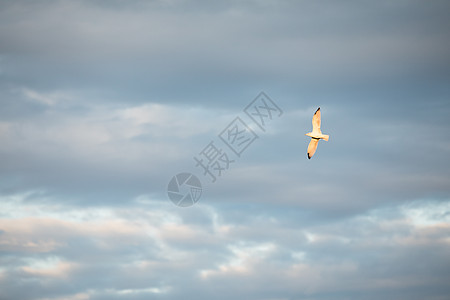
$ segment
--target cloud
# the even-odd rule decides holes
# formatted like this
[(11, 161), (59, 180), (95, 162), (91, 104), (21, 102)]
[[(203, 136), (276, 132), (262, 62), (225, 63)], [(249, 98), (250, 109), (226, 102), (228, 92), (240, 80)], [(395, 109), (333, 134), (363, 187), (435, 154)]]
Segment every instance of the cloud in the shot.
[[(375, 92), (390, 81), (400, 84), (430, 80), (439, 80), (449, 63), (447, 55), (448, 49), (445, 14), (446, 4), (438, 3), (432, 6), (425, 6), (418, 3), (392, 4), (382, 2), (366, 7), (348, 4), (341, 7), (327, 1), (327, 9), (320, 8), (322, 4), (311, 4), (307, 2), (232, 2), (216, 5), (193, 1), (155, 1), (151, 3), (135, 2), (128, 5), (120, 5), (85, 2), (53, 1), (51, 5), (16, 2), (5, 5), (2, 16), (3, 24), (0, 34), (4, 56), (3, 67), (7, 79), (25, 81), (34, 87), (49, 90), (54, 85), (96, 90), (141, 102), (152, 98), (179, 103), (188, 100), (192, 103), (210, 103), (211, 95), (230, 104), (236, 89), (251, 95), (269, 84), (295, 94), (306, 91), (316, 93), (324, 84), (337, 88), (347, 87), (354, 89), (369, 85)], [(219, 100), (212, 105), (223, 105)]]
[[(62, 208), (46, 209), (46, 213), (56, 213), (56, 217), (46, 218), (21, 217), (2, 221), (0, 226), (3, 230), (1, 248), (10, 255), (1, 257), (3, 269), (0, 283), (9, 298), (17, 292), (14, 287), (26, 288), (30, 284), (22, 280), (8, 287), (14, 276), (33, 278), (36, 282), (48, 281), (51, 289), (38, 285), (41, 298), (76, 297), (87, 294), (92, 299), (107, 297), (120, 298), (132, 295), (136, 297), (152, 295), (167, 299), (175, 299), (182, 293), (207, 299), (217, 292), (221, 296), (256, 299), (270, 295), (288, 298), (301, 295), (312, 298), (343, 299), (351, 295), (364, 295), (368, 299), (374, 299), (383, 293), (389, 299), (396, 298), (397, 293), (408, 294), (410, 289), (421, 288), (412, 299), (418, 299), (428, 293), (437, 297), (448, 291), (443, 287), (448, 279), (446, 254), (449, 246), (448, 203), (430, 202), (415, 202), (414, 208), (434, 217), (432, 223), (418, 222), (405, 212), (410, 205), (385, 207), (346, 219), (317, 224), (286, 227), (282, 216), (266, 216), (258, 214), (249, 222), (227, 222), (229, 212), (199, 203), (197, 212), (207, 221), (200, 225), (193, 219), (185, 218), (193, 212), (175, 209), (170, 203), (162, 202), (125, 209), (106, 209), (107, 213), (94, 209), (77, 210), (78, 217), (73, 220), (73, 211)], [(67, 281), (77, 282), (77, 289), (73, 291)], [(18, 249), (9, 248), (10, 241), (15, 241)], [(32, 295), (23, 294), (22, 299), (33, 299)], [(447, 212), (437, 216), (433, 213), (443, 210)], [(46, 246), (53, 241), (58, 241), (59, 245)], [(125, 261), (116, 261), (120, 257)]]
[[(424, 4), (419, 1), (356, 3), (293, 1), (80, 1), (53, 0), (47, 1), (4, 1), (0, 3), (0, 295), (1, 299), (255, 299), (448, 299), (449, 274), (449, 121), (448, 3), (441, 1)], [(251, 124), (259, 137), (214, 184), (192, 160), (211, 140), (225, 151), (230, 151), (217, 136), (237, 115), (251, 123), (242, 110), (263, 89), (285, 112), (264, 131)], [(191, 172), (201, 179), (203, 196), (195, 206), (182, 210), (167, 200), (166, 189), (171, 177), (180, 172)], [(311, 116), (319, 105), (322, 109), (322, 130), (332, 138), (320, 145), (314, 159), (306, 160), (307, 137), (303, 136), (311, 127)]]
[[(3, 142), (0, 147), (5, 161), (3, 172), (5, 177), (16, 178), (20, 182), (18, 188), (27, 190), (43, 190), (50, 193), (70, 190), (75, 194), (89, 186), (100, 185), (103, 190), (113, 181), (117, 182), (107, 189), (112, 190), (120, 181), (131, 182), (142, 186), (140, 193), (153, 189), (148, 176), (158, 178), (155, 186), (163, 186), (167, 184), (161, 173), (171, 176), (165, 169), (164, 165), (175, 167), (181, 160), (190, 161), (197, 150), (195, 144), (205, 136), (215, 134), (228, 119), (230, 113), (199, 107), (177, 106), (155, 103), (150, 103), (143, 105), (123, 105), (99, 103), (84, 103), (75, 94), (59, 92), (59, 99), (71, 99), (66, 101), (59, 101), (49, 105), (45, 104), (45, 108), (25, 119), (21, 118), (12, 119), (1, 123), (1, 137)], [(33, 90), (26, 90), (24, 101), (39, 99), (48, 97)], [(213, 120), (219, 122), (214, 125)]]

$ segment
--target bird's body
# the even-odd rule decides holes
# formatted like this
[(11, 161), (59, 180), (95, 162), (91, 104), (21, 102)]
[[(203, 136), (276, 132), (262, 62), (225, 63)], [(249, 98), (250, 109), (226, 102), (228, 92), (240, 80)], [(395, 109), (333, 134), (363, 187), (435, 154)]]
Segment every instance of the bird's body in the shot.
[(309, 160), (312, 157), (316, 151), (318, 143), (320, 139), (327, 141), (329, 140), (329, 135), (326, 135), (322, 134), (320, 127), (321, 123), (321, 118), (320, 107), (319, 107), (314, 114), (312, 121), (313, 128), (312, 132), (311, 132), (304, 134), (312, 138), (308, 146), (307, 155)]

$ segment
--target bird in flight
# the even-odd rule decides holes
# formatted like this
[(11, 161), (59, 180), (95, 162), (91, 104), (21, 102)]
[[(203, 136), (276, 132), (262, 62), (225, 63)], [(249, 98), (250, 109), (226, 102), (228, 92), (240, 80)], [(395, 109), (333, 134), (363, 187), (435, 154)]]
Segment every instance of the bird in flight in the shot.
[(313, 118), (312, 119), (312, 124), (313, 128), (312, 132), (311, 132), (304, 134), (312, 138), (311, 139), (311, 140), (308, 147), (307, 154), (309, 160), (312, 156), (313, 156), (316, 151), (318, 143), (320, 139), (327, 141), (329, 140), (329, 135), (326, 135), (322, 134), (320, 127), (321, 123), (321, 118), (320, 107), (319, 107), (314, 114)]

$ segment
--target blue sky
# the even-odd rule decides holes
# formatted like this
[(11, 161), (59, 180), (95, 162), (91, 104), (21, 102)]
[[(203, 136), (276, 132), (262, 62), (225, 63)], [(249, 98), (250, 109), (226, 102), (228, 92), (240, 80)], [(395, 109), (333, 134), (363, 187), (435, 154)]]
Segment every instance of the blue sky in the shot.
[[(201, 299), (281, 300), (350, 299), (448, 299), (450, 275), (450, 58), (449, 5), (448, 1), (181, 1), (21, 1), (0, 1), (0, 300)], [(218, 134), (237, 116), (250, 123), (242, 109), (263, 90), (284, 112), (269, 123), (265, 132), (252, 126), (259, 138), (212, 184), (192, 160), (211, 140), (220, 143)], [(177, 208), (168, 198), (166, 190), (171, 177), (180, 172), (194, 172), (203, 183), (203, 195), (197, 204), (188, 208)], [(322, 131), (331, 136), (328, 142), (321, 141), (312, 160), (306, 158), (312, 114), (320, 105), (322, 113)]]

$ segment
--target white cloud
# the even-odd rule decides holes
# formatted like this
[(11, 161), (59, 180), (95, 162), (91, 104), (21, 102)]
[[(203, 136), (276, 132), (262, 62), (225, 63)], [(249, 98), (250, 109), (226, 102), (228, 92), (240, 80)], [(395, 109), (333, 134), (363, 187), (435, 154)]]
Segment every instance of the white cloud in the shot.
[(418, 227), (425, 227), (439, 225), (450, 225), (450, 201), (436, 202), (438, 201), (429, 201), (423, 200), (406, 204), (402, 206), (401, 211), (404, 216), (413, 224)]
[(123, 109), (117, 110), (116, 113), (120, 120), (131, 123), (131, 127), (136, 129), (135, 135), (149, 133), (153, 136), (158, 137), (173, 137), (186, 139), (190, 137), (207, 133), (214, 134), (213, 128), (220, 128), (221, 125), (226, 126), (218, 122), (225, 120), (228, 115), (222, 115), (217, 111), (185, 106), (175, 106), (153, 103), (130, 107)]
[[(3, 250), (12, 240), (18, 247), (13, 253), (21, 261), (18, 265), (4, 264), (0, 283), (10, 278), (16, 269), (36, 279), (51, 278), (55, 280), (79, 280), (77, 274), (95, 272), (96, 264), (108, 263), (116, 271), (104, 275), (105, 280), (111, 283), (117, 280), (128, 282), (120, 287), (90, 288), (86, 285), (68, 298), (87, 294), (91, 297), (105, 295), (141, 295), (157, 294), (174, 295), (181, 289), (227, 288), (244, 293), (259, 285), (261, 294), (276, 291), (282, 295), (300, 294), (314, 298), (326, 293), (384, 293), (392, 289), (408, 289), (420, 282), (425, 286), (434, 285), (440, 274), (429, 278), (424, 274), (421, 265), (411, 266), (408, 252), (414, 256), (423, 253), (423, 247), (433, 249), (435, 256), (421, 255), (421, 259), (432, 265), (445, 254), (448, 243), (448, 223), (445, 211), (449, 203), (420, 202), (411, 204), (415, 215), (419, 211), (440, 223), (427, 223), (426, 227), (412, 223), (404, 206), (388, 207), (383, 210), (376, 210), (351, 218), (303, 226), (298, 229), (292, 228), (289, 223), (269, 215), (254, 216), (253, 221), (241, 223), (225, 221), (230, 213), (204, 204), (197, 206), (197, 210), (175, 208), (170, 202), (146, 202), (135, 207), (121, 208), (96, 208), (80, 209), (75, 212), (63, 207), (41, 207), (37, 204), (22, 205), (10, 197), (11, 205), (22, 212), (0, 224)], [(143, 284), (150, 275), (166, 284)], [(78, 248), (72, 243), (73, 239), (85, 247)], [(266, 286), (266, 282), (272, 282), (276, 287)], [(269, 230), (260, 225), (270, 223)], [(126, 262), (115, 261), (126, 256)], [(288, 233), (289, 239), (279, 238)], [(32, 216), (39, 211), (39, 219)], [(46, 254), (35, 258), (36, 253)], [(132, 282), (126, 279), (132, 274)], [(47, 247), (51, 242), (56, 243), (51, 247)], [(198, 224), (196, 219), (205, 220)]]
[(59, 103), (59, 102), (64, 101), (70, 100), (70, 97), (65, 93), (61, 92), (57, 92), (47, 93), (48, 94), (38, 92), (34, 90), (28, 88), (24, 88), (22, 91), (25, 96), (29, 99), (45, 105), (52, 106)]

